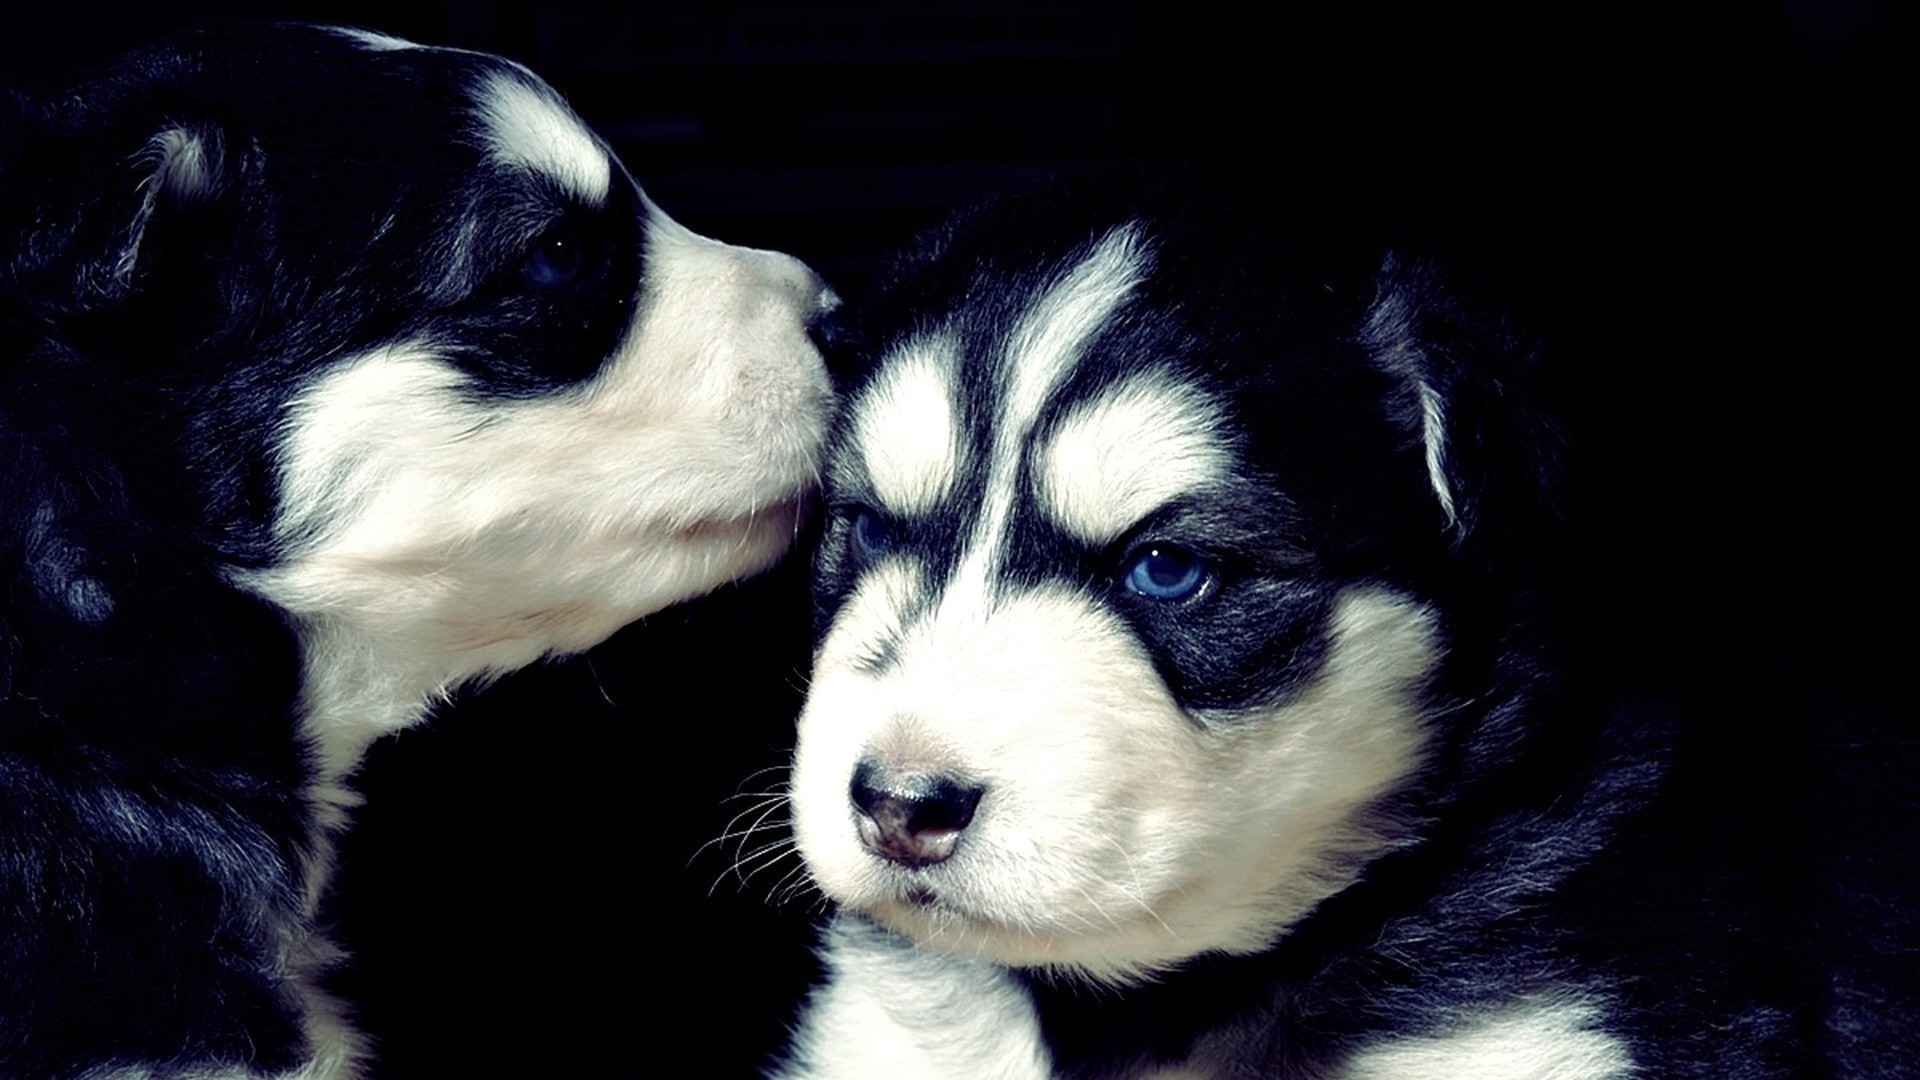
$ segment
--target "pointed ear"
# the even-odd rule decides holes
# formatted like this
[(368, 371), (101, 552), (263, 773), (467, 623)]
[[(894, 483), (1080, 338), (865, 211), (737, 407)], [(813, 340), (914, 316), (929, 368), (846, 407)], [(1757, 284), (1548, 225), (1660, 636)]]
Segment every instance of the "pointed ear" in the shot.
[(23, 134), (9, 131), (0, 165), (0, 220), (6, 227), (0, 245), (10, 286), (21, 300), (54, 319), (108, 309), (159, 280), (189, 286), (199, 278), (192, 263), (160, 269), (184, 254), (208, 250), (208, 241), (224, 234), (213, 211), (225, 202), (238, 172), (226, 136), (215, 124), (172, 122), (137, 131), (123, 126), (112, 129), (55, 121)]
[(179, 125), (165, 128), (154, 134), (135, 161), (137, 199), (117, 251), (111, 250), (110, 280), (117, 289), (132, 290), (144, 269), (142, 251), (148, 251), (144, 264), (152, 264), (169, 241), (168, 228), (212, 203), (226, 185), (226, 154), (223, 136), (217, 127)]
[(1375, 296), (1362, 326), (1361, 341), (1375, 363), (1397, 386), (1389, 407), (1392, 417), (1422, 454), (1434, 501), (1457, 547), (1496, 527), (1514, 538), (1533, 534), (1536, 514), (1554, 513), (1562, 461), (1560, 434), (1537, 405), (1538, 343), (1517, 332), (1498, 308), (1446, 279), (1436, 267), (1423, 260), (1389, 255), (1377, 276)]

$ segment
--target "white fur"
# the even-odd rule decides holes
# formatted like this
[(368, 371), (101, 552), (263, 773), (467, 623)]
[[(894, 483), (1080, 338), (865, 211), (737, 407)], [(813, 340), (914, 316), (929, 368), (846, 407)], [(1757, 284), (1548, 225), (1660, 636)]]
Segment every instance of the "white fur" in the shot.
[(125, 283), (136, 268), (145, 231), (163, 195), (191, 199), (203, 198), (217, 187), (220, 146), (217, 140), (199, 132), (179, 127), (169, 127), (152, 137), (142, 157), (147, 172), (140, 182), (141, 202), (128, 229), (128, 239), (121, 251), (114, 269), (115, 278)]
[(853, 918), (840, 918), (829, 930), (825, 956), (829, 978), (812, 996), (803, 1026), (794, 1039), (794, 1057), (778, 1075), (780, 1080), (1041, 1080), (1051, 1077), (1048, 1057), (1029, 998), (1001, 966), (940, 956)]
[(570, 193), (590, 205), (603, 205), (610, 189), (612, 168), (609, 154), (577, 118), (545, 85), (503, 72), (488, 78), (476, 94), (488, 148), (497, 161), (527, 168), (554, 180)]
[(1450, 524), (1457, 524), (1456, 503), (1445, 471), (1446, 459), (1446, 427), (1444, 405), (1438, 393), (1422, 379), (1416, 383), (1421, 408), (1422, 430), (1425, 460), (1430, 482)]
[(1362, 1049), (1336, 1074), (1336, 1080), (1616, 1080), (1637, 1072), (1625, 1043), (1596, 1027), (1598, 1010), (1584, 999), (1544, 997), (1519, 1002), (1469, 1020), (1447, 1032), (1389, 1039)]
[(329, 772), (345, 772), (373, 737), (414, 720), (429, 699), (464, 680), (510, 670), (546, 654), (586, 649), (634, 618), (767, 565), (791, 540), (795, 497), (814, 477), (830, 390), (802, 327), (824, 295), (811, 273), (790, 258), (708, 242), (664, 219), (653, 228), (647, 293), (627, 337), (594, 380), (572, 390), (529, 399), (491, 400), (463, 393), (465, 377), (425, 344), (386, 347), (342, 364), (297, 397), (286, 420), (279, 533), (293, 553), (274, 568), (240, 575), (245, 583), (299, 617), (308, 642), (308, 725)]
[[(1398, 379), (1414, 396), (1419, 410), (1418, 423), (1429, 482), (1451, 526), (1458, 526), (1456, 498), (1446, 474), (1448, 443), (1444, 398), (1426, 375), (1431, 366), (1414, 330), (1414, 306), (1403, 289), (1389, 288), (1383, 289), (1366, 315), (1361, 338), (1371, 348), (1381, 369)], [(1394, 272), (1395, 262), (1391, 257), (1382, 271), (1390, 276)]]
[(1221, 482), (1230, 464), (1209, 404), (1192, 388), (1156, 373), (1137, 376), (1072, 410), (1036, 456), (1034, 484), (1043, 510), (1072, 535), (1092, 545), (1102, 547), (1172, 499)]
[(387, 52), (413, 50), (423, 48), (415, 43), (401, 38), (374, 31), (349, 27), (328, 27), (333, 32), (353, 41), (369, 51), (380, 52)]
[[(959, 565), (936, 597), (921, 565), (903, 553), (868, 571), (821, 642), (791, 781), (797, 844), (827, 895), (943, 953), (1010, 964), (1069, 968), (1100, 979), (1127, 980), (1209, 950), (1257, 951), (1352, 876), (1359, 860), (1393, 841), (1367, 808), (1416, 766), (1424, 742), (1417, 693), (1436, 659), (1433, 618), (1421, 605), (1379, 589), (1352, 589), (1337, 602), (1329, 656), (1311, 686), (1263, 714), (1199, 721), (1176, 704), (1137, 639), (1102, 602), (1065, 585), (1015, 589), (995, 577), (1023, 480), (1017, 467), (1045, 405), (1134, 287), (1148, 259), (1135, 229), (1119, 227), (1058, 276), (1022, 316), (1006, 343), (1002, 393), (987, 463), (986, 498)], [(1158, 373), (1140, 376), (1069, 414), (1037, 459), (1034, 481), (1044, 506), (1089, 540), (1116, 535), (1172, 497), (1219, 480), (1228, 461), (1204, 396)], [(909, 873), (861, 844), (846, 793), (859, 761), (963, 777), (987, 791), (953, 858)], [(892, 398), (879, 398), (853, 438), (913, 422), (881, 415)], [(901, 613), (931, 608), (909, 624)]]
[(161, 190), (190, 197), (198, 197), (211, 193), (216, 184), (218, 144), (211, 146), (202, 134), (182, 128), (170, 128), (156, 135), (150, 144), (149, 158), (154, 164), (153, 171), (143, 185), (148, 191), (147, 198), (150, 205), (154, 191)]
[(991, 572), (1018, 489), (1016, 470), (1041, 409), (1078, 362), (1086, 343), (1128, 297), (1146, 270), (1148, 256), (1142, 239), (1132, 226), (1121, 226), (1108, 233), (1084, 259), (1063, 273), (1022, 316), (1005, 346), (1004, 386), (993, 432), (986, 501), (962, 575), (981, 583)]
[[(301, 633), (304, 668), (302, 727), (315, 753), (316, 778), (310, 796), (323, 828), (307, 869), (307, 914), (315, 912), (331, 866), (330, 838), (358, 799), (345, 782), (373, 738), (418, 720), (429, 704), (463, 681), (491, 677), (549, 654), (585, 650), (633, 619), (767, 566), (791, 544), (800, 496), (814, 481), (832, 393), (803, 327), (831, 298), (808, 269), (786, 256), (726, 246), (687, 232), (655, 209), (649, 224), (648, 278), (631, 327), (598, 374), (582, 386), (539, 397), (502, 401), (467, 392), (466, 377), (424, 342), (396, 344), (341, 361), (296, 397), (284, 419), (277, 533), (290, 552), (271, 568), (234, 573), (235, 580), (289, 612)], [(332, 948), (316, 936), (289, 963), (315, 1057), (282, 1080), (346, 1080), (357, 1075), (362, 1049), (338, 1006), (318, 987)]]
[(841, 637), (846, 651), (838, 656), (838, 662), (851, 665), (860, 663), (863, 651), (897, 636), (902, 630), (901, 615), (926, 588), (924, 568), (917, 559), (905, 554), (893, 554), (863, 575), (857, 590), (834, 616), (833, 633)]
[(958, 572), (941, 602), (960, 623), (982, 620), (992, 604), (992, 583), (1012, 511), (1020, 491), (1018, 466), (1042, 408), (1076, 366), (1088, 341), (1124, 302), (1147, 269), (1149, 255), (1138, 232), (1129, 225), (1110, 230), (1085, 258), (1063, 271), (1021, 317), (1005, 345), (1000, 404), (992, 430), (985, 500)]
[(1011, 379), (996, 429), (1002, 446), (1020, 447), (1041, 407), (1079, 359), (1086, 344), (1127, 298), (1145, 271), (1148, 258), (1143, 239), (1132, 225), (1123, 225), (1108, 232), (1086, 257), (1062, 274), (1023, 315), (1006, 344), (1006, 369)]
[[(1433, 618), (1423, 607), (1380, 589), (1355, 589), (1339, 598), (1329, 655), (1312, 686), (1266, 713), (1199, 724), (1173, 701), (1128, 629), (1102, 606), (1064, 587), (1028, 590), (992, 603), (941, 603), (930, 618), (903, 628), (883, 614), (925, 587), (905, 571), (869, 577), (824, 639), (801, 726), (792, 787), (798, 845), (823, 892), (938, 951), (1015, 965), (1065, 967), (1102, 979), (1126, 980), (1209, 950), (1257, 951), (1354, 876), (1357, 861), (1392, 841), (1366, 813), (1372, 801), (1415, 768), (1424, 742), (1415, 694), (1436, 659)], [(846, 800), (855, 762), (876, 757), (894, 767), (959, 774), (987, 788), (973, 821), (950, 861), (907, 874), (861, 846)], [(901, 634), (897, 661), (877, 674), (859, 663), (875, 632)], [(909, 899), (917, 886), (938, 898), (931, 906)]]
[(854, 446), (860, 449), (868, 477), (882, 506), (896, 514), (913, 514), (928, 511), (950, 496), (962, 466), (964, 454), (952, 395), (953, 371), (957, 362), (955, 343), (948, 337), (931, 337), (895, 351), (882, 374), (871, 383), (851, 407)]

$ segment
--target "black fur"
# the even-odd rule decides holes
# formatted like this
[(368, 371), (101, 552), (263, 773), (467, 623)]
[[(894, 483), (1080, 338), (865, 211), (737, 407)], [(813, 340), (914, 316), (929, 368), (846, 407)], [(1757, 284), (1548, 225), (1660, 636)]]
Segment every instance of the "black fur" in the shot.
[[(509, 80), (590, 170), (600, 149), (528, 73), (502, 59), (304, 26), (231, 25), (191, 31), (68, 84), (15, 91), (0, 119), (0, 843), (0, 1077), (31, 1079), (269, 1074), (323, 1056), (316, 1076), (359, 1076), (359, 1043), (320, 996), (333, 949), (313, 923), (352, 764), (303, 727), (314, 635), (248, 574), (279, 567), (336, 521), (281, 521), (298, 395), (338, 364), (394, 343), (426, 353), (492, 425), (524, 399), (575, 388), (603, 371), (639, 320), (649, 208), (615, 161), (604, 199), (489, 148), (481, 102)], [(799, 330), (818, 282), (784, 255), (740, 254), (782, 280), (753, 311), (773, 313), (757, 332), (770, 374), (796, 373), (792, 424), (767, 405), (770, 437), (792, 444), (796, 476), (809, 470), (808, 381), (817, 363)], [(650, 528), (616, 480), (581, 497), (587, 520)], [(401, 683), (390, 725), (417, 719), (437, 687)], [(499, 673), (501, 661), (426, 676), (449, 684)], [(449, 563), (486, 546), (478, 531), (457, 532)], [(714, 309), (714, 354), (729, 359), (724, 311)], [(549, 505), (538, 516), (563, 535), (578, 531)], [(527, 622), (528, 660), (543, 650), (538, 617)], [(581, 568), (548, 545), (549, 574)], [(351, 445), (342, 460), (354, 465), (381, 452)]]
[[(276, 613), (229, 587), (219, 574), (222, 557), (252, 562), (265, 555), (262, 444), (197, 442), (192, 426), (207, 423), (244, 440), (265, 438), (270, 401), (227, 389), (253, 376), (230, 369), (216, 340), (284, 335), (259, 296), (208, 304), (209, 294), (249, 286), (246, 276), (221, 273), (237, 237), (238, 192), (212, 206), (157, 206), (130, 275), (118, 271), (141, 219), (140, 153), (159, 127), (173, 120), (233, 127), (225, 164), (243, 174), (248, 153), (237, 111), (252, 102), (220, 93), (201, 103), (165, 92), (198, 49), (159, 51), (65, 99), (13, 99), (0, 146), (5, 342), (0, 378), (0, 775), (0, 1002), (0, 1074), (62, 1078), (102, 1064), (227, 1061), (277, 1068), (295, 1064), (303, 1041), (278, 971), (303, 887), (301, 863), (312, 827), (294, 715), (298, 660), (293, 633)], [(183, 414), (179, 400), (205, 401), (217, 415)], [(322, 354), (333, 343), (315, 342), (296, 352)]]
[[(1207, 1075), (1333, 1078), (1355, 1050), (1402, 1037), (1445, 1032), (1503, 1003), (1556, 987), (1572, 987), (1596, 1005), (1595, 1026), (1628, 1048), (1640, 1077), (1900, 1077), (1920, 1068), (1913, 916), (1897, 908), (1913, 898), (1913, 736), (1873, 714), (1838, 721), (1752, 686), (1622, 704), (1605, 692), (1637, 681), (1596, 667), (1569, 601), (1565, 441), (1539, 404), (1540, 346), (1460, 278), (1425, 260), (1346, 240), (1264, 205), (1186, 185), (1063, 189), (970, 213), (932, 237), (852, 312), (853, 367), (875, 364), (891, 344), (943, 327), (968, 342), (1000, 342), (1042, 274), (1121, 221), (1138, 220), (1155, 248), (1152, 271), (1059, 396), (1069, 404), (1145, 361), (1169, 365), (1230, 402), (1240, 454), (1266, 487), (1255, 496), (1214, 498), (1178, 527), (1227, 551), (1207, 616), (1115, 601), (1182, 706), (1204, 710), (1277, 700), (1313, 673), (1330, 596), (1344, 585), (1383, 581), (1439, 611), (1447, 655), (1427, 694), (1433, 740), (1426, 764), (1384, 803), (1413, 825), (1417, 841), (1387, 852), (1259, 955), (1202, 955), (1137, 987), (1090, 986), (1068, 973), (1021, 969), (1059, 1076), (1108, 1077), (1190, 1063)], [(864, 565), (846, 537), (874, 500), (854, 479), (829, 493), (843, 508), (820, 554), (820, 625), (830, 625)], [(1032, 534), (1011, 544), (1009, 577), (1099, 583), (1111, 570), (1063, 536)], [(957, 557), (969, 521), (953, 513), (889, 524), (889, 540), (929, 555), (936, 581)], [(1445, 405), (1451, 514), (1443, 514), (1424, 472), (1418, 379)], [(838, 476), (859, 476), (845, 430)], [(966, 416), (977, 448), (990, 416)]]

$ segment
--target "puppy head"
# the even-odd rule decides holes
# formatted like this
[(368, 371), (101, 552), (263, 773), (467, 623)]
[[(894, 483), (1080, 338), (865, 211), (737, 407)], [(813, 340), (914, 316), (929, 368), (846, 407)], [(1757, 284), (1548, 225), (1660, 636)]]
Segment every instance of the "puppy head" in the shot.
[(314, 626), (410, 650), (409, 674), (432, 685), (515, 666), (549, 651), (585, 648), (630, 619), (766, 565), (790, 543), (796, 501), (813, 481), (830, 392), (805, 328), (831, 297), (798, 261), (701, 239), (663, 215), (549, 87), (521, 67), (493, 57), (323, 27), (253, 26), (205, 30), (149, 51), (63, 93), (15, 108), (0, 155), (7, 293), (15, 377), (61, 414), (44, 431), (109, 449), (133, 502), (201, 546), (225, 574)]
[(1405, 793), (1443, 738), (1428, 694), (1446, 662), (1437, 595), (1462, 545), (1461, 475), (1432, 446), (1445, 410), (1407, 410), (1425, 385), (1386, 356), (1383, 305), (1416, 302), (1373, 261), (1309, 230), (1210, 218), (1196, 203), (1144, 215), (1090, 199), (1012, 203), (947, 232), (901, 271), (867, 313), (871, 372), (853, 388), (828, 458), (831, 521), (819, 558), (822, 635), (791, 782), (797, 843), (827, 895), (941, 951), (1127, 979), (1208, 950), (1257, 951), (1407, 834)]

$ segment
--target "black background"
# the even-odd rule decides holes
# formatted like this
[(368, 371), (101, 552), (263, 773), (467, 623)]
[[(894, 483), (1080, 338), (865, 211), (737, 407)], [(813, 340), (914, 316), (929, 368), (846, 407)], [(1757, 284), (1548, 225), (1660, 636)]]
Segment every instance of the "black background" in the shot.
[[(669, 212), (710, 236), (800, 254), (848, 293), (908, 234), (968, 200), (1126, 161), (1192, 160), (1243, 170), (1385, 233), (1454, 248), (1504, 282), (1521, 317), (1550, 340), (1551, 385), (1572, 432), (1590, 656), (1622, 686), (1676, 694), (1760, 740), (1814, 715), (1879, 714), (1911, 745), (1912, 577), (1914, 286), (1915, 10), (1886, 0), (1483, 5), (1269, 4), (1251, 8), (1034, 2), (447, 3), (62, 4), (1, 22), (0, 61), (19, 74), (92, 62), (198, 16), (326, 18), (517, 57), (561, 88)], [(369, 801), (346, 845), (334, 917), (357, 962), (340, 980), (382, 1048), (383, 1076), (745, 1075), (776, 1046), (809, 970), (804, 890), (783, 903), (792, 855), (738, 881), (739, 839), (704, 846), (778, 783), (806, 665), (805, 567), (790, 564), (771, 576), (645, 621), (590, 654), (512, 677), (375, 749), (361, 783)]]

